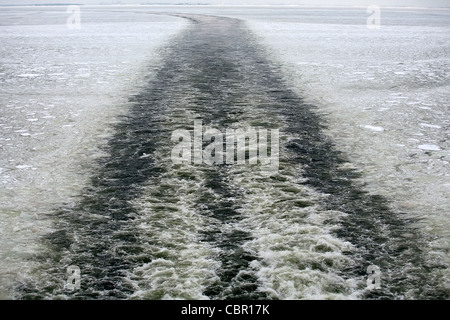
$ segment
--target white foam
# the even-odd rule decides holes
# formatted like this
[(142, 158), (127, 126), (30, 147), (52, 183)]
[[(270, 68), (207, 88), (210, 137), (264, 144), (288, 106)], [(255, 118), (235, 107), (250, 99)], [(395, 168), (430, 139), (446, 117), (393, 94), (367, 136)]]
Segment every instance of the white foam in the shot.
[(31, 74), (23, 74), (17, 75), (17, 77), (21, 77), (32, 78), (42, 76), (42, 74), (33, 74), (29, 73)]
[(383, 132), (384, 130), (384, 128), (379, 126), (365, 125), (363, 127), (370, 130), (378, 132)]
[(441, 127), (442, 126), (430, 124), (424, 123), (420, 123), (420, 126), (429, 128), (433, 128), (440, 129)]
[(30, 165), (19, 165), (15, 166), (15, 168), (20, 169), (25, 169), (32, 168), (32, 166)]
[(424, 150), (434, 151), (438, 151), (442, 149), (439, 146), (431, 144), (422, 144), (424, 145), (419, 145), (418, 148)]

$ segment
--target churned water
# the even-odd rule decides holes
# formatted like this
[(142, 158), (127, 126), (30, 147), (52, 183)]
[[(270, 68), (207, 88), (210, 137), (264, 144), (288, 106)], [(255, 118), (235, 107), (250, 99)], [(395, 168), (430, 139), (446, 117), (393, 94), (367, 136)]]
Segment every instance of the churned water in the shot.
[[(1, 223), (1, 298), (24, 299), (364, 299), (420, 299), (448, 298), (448, 187), (448, 158), (449, 27), (447, 12), (388, 10), (379, 30), (366, 28), (366, 9), (298, 9), (268, 8), (119, 6), (115, 7), (81, 7), (81, 28), (68, 28), (65, 8), (10, 8), (2, 10), (0, 62), (1, 99), (0, 130)], [(184, 130), (196, 140), (196, 123), (203, 124), (203, 149), (214, 131), (214, 143), (229, 130), (256, 130), (261, 144), (261, 132), (280, 132), (269, 139), (269, 154), (279, 154), (276, 171), (265, 172), (259, 164), (213, 163), (173, 162), (174, 132)], [(79, 290), (68, 290), (68, 266), (80, 268)], [(379, 289), (367, 285), (369, 265), (379, 270)], [(254, 147), (250, 136), (248, 157)]]

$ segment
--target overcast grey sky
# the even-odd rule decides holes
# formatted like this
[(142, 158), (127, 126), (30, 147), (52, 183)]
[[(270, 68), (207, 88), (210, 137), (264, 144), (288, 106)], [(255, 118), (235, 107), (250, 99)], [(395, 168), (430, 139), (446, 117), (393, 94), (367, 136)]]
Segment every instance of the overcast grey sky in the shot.
[(147, 2), (148, 3), (199, 3), (222, 4), (231, 4), (235, 5), (248, 4), (253, 5), (276, 4), (288, 4), (311, 5), (356, 5), (367, 6), (373, 4), (383, 6), (408, 6), (431, 7), (450, 7), (450, 0), (377, 0), (0, 0), (0, 5), (11, 4), (17, 5), (22, 4), (63, 3), (97, 4), (119, 2), (126, 4), (131, 4)]

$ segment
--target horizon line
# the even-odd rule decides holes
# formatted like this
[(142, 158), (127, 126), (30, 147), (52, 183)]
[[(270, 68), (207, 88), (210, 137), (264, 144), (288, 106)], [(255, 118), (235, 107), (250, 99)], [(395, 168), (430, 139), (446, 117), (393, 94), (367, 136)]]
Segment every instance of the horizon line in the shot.
[[(122, 6), (124, 7), (129, 6), (139, 6), (168, 7), (172, 6), (179, 7), (185, 6), (212, 7), (291, 7), (314, 8), (368, 8), (364, 5), (321, 5), (299, 4), (223, 4), (197, 3), (188, 4), (190, 3), (175, 3), (171, 4), (157, 3), (154, 4), (150, 3), (133, 3), (135, 4), (113, 3), (87, 4), (71, 2), (63, 2), (59, 3), (26, 4), (0, 4), (0, 7), (58, 7), (71, 5), (75, 5), (87, 7), (108, 6), (113, 6), (117, 7)], [(400, 5), (396, 6), (391, 5), (387, 6), (379, 6), (386, 9), (441, 9), (450, 10), (450, 6), (446, 7), (435, 7), (413, 6), (402, 6)]]

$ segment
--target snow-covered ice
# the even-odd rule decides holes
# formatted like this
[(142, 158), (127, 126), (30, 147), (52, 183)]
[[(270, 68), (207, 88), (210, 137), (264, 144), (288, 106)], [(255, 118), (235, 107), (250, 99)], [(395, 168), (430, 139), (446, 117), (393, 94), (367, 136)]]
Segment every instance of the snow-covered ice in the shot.
[(47, 216), (57, 205), (70, 203), (82, 188), (89, 176), (87, 165), (103, 154), (98, 150), (109, 135), (110, 127), (125, 110), (127, 99), (139, 90), (146, 78), (152, 75), (151, 66), (157, 66), (160, 58), (159, 48), (187, 25), (186, 21), (175, 17), (147, 14), (106, 12), (94, 8), (83, 12), (81, 30), (71, 30), (66, 26), (67, 14), (64, 7), (34, 8), (4, 8), (0, 10), (0, 120), (0, 180), (2, 184), (0, 191), (0, 228), (2, 232), (0, 247), (0, 298), (10, 298), (10, 288), (26, 276), (32, 265), (28, 258), (39, 249), (37, 238), (52, 229)]

